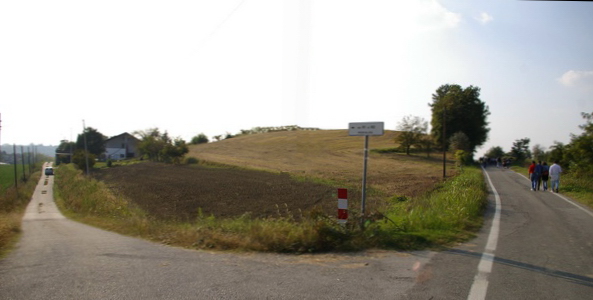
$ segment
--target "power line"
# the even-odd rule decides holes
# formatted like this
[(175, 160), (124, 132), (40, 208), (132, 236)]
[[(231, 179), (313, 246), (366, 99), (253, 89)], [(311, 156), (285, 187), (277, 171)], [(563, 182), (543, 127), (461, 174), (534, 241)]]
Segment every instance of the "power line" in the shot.
[(220, 30), (223, 26), (235, 13), (244, 3), (247, 0), (241, 0), (230, 12), (210, 33), (204, 38), (199, 42), (195, 52), (196, 52), (213, 36)]

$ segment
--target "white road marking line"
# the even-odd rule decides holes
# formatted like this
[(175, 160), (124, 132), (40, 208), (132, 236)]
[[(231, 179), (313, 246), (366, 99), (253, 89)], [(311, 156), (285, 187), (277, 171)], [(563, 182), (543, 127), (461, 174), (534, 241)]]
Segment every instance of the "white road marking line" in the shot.
[(561, 195), (557, 193), (555, 193), (553, 194), (559, 197), (569, 203), (578, 208), (592, 217), (593, 217), (593, 213), (590, 211), (586, 209), (575, 203), (569, 199), (568, 199)]
[(488, 281), (488, 276), (492, 270), (493, 262), (495, 257), (494, 253), (496, 249), (498, 240), (500, 224), (500, 220), (501, 204), (500, 197), (495, 188), (487, 172), (484, 169), (484, 173), (495, 196), (495, 211), (486, 246), (483, 253), (478, 266), (478, 271), (474, 278), (474, 280), (467, 299), (474, 300), (480, 300), (485, 299), (489, 282)]

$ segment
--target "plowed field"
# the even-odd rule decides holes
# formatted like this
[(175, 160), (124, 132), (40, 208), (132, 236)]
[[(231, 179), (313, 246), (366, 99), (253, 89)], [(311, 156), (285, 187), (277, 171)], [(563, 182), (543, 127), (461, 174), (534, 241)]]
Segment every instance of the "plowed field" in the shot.
[(180, 166), (152, 163), (143, 163), (126, 166), (99, 170), (93, 174), (98, 179), (107, 183), (113, 191), (122, 194), (155, 217), (166, 219), (190, 220), (196, 217), (200, 208), (205, 217), (211, 214), (217, 217), (230, 217), (239, 216), (249, 212), (252, 217), (261, 217), (292, 216), (298, 219), (301, 214), (316, 208), (332, 215), (336, 214), (337, 209), (336, 188), (311, 182), (293, 181), (290, 176), (268, 172), (228, 168), (219, 168), (196, 166)]

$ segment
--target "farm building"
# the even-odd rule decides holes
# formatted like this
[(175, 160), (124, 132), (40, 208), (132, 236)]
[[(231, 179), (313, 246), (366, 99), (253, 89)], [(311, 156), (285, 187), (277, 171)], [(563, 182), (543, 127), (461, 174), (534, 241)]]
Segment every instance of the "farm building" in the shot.
[(107, 159), (116, 160), (120, 160), (137, 157), (139, 155), (138, 150), (138, 145), (141, 141), (129, 133), (126, 132), (119, 135), (110, 138), (105, 141), (105, 150), (106, 148), (105, 156)]

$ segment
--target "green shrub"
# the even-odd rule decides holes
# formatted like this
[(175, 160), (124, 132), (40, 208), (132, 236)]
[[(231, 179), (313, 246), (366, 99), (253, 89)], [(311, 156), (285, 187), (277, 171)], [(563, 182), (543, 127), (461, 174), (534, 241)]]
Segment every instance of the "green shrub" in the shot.
[(199, 162), (199, 160), (197, 158), (193, 157), (186, 157), (185, 160), (185, 164), (198, 164)]

